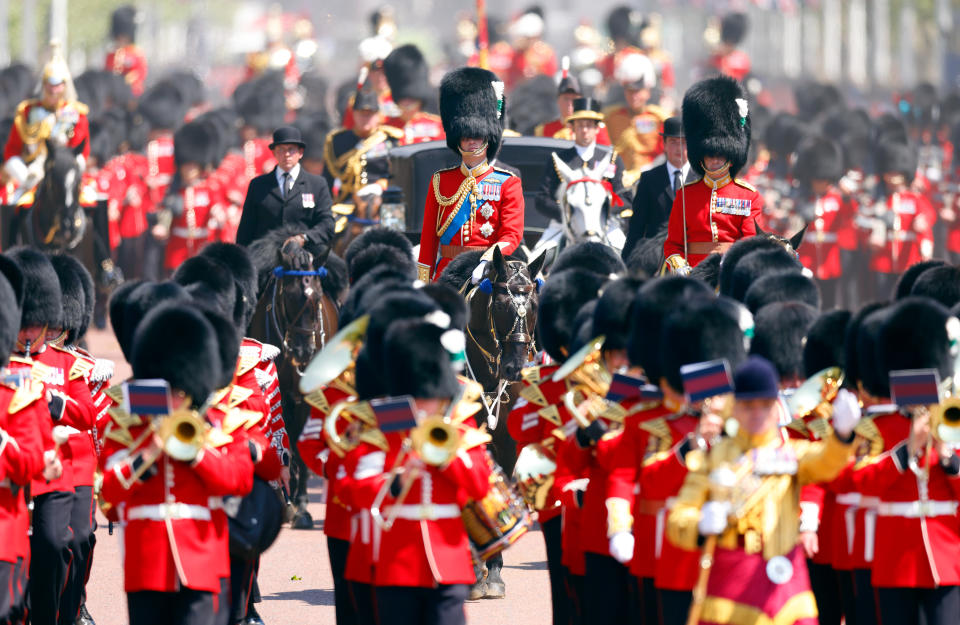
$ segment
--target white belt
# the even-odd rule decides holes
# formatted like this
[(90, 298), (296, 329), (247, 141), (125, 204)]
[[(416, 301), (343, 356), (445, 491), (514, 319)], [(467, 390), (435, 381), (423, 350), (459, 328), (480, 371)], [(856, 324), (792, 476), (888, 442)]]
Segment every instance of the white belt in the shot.
[(877, 508), (880, 504), (880, 497), (871, 497), (863, 496), (860, 505), (865, 508)]
[(917, 234), (916, 232), (901, 230), (888, 230), (888, 241), (911, 241), (917, 239)]
[(180, 238), (193, 239), (208, 238), (208, 230), (205, 228), (197, 228), (193, 229), (180, 227), (175, 227), (170, 230), (172, 235)]
[(943, 501), (927, 500), (925, 501), (897, 502), (881, 502), (877, 509), (879, 516), (892, 517), (915, 518), (957, 515), (958, 501)]
[(211, 521), (211, 510), (222, 507), (222, 498), (210, 498), (207, 506), (177, 502), (171, 502), (160, 504), (135, 506), (127, 509), (126, 516), (127, 521), (140, 520), (162, 521), (169, 520), (184, 520), (188, 519), (206, 521)]
[(656, 516), (655, 535), (655, 557), (659, 558), (661, 554), (665, 529), (666, 514), (676, 505), (677, 497), (670, 497), (665, 502), (664, 507), (659, 510)]
[(805, 241), (812, 243), (835, 243), (838, 239), (838, 235), (834, 232), (808, 232), (805, 236)]
[(399, 519), (410, 520), (432, 520), (461, 518), (461, 508), (455, 504), (406, 504), (389, 506), (385, 510), (384, 516), (388, 517), (393, 516)]
[(863, 498), (861, 493), (855, 492), (837, 494), (835, 501), (837, 505), (856, 506), (861, 504)]
[(65, 426), (61, 426), (66, 433), (70, 436), (81, 434), (89, 434), (89, 432), (85, 432), (75, 428), (71, 426), (63, 425)]

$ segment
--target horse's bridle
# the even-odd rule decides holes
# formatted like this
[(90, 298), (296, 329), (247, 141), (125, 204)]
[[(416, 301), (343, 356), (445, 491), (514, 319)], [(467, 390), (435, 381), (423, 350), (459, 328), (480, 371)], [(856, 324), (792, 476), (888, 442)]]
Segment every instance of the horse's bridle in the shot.
[[(527, 345), (528, 352), (535, 351), (534, 340), (526, 321), (529, 299), (536, 289), (536, 283), (522, 274), (522, 264), (518, 263), (510, 266), (514, 273), (505, 280), (493, 283), (491, 297), (487, 307), (488, 336), (493, 342), (493, 353), (485, 348), (473, 333), (468, 323), (467, 333), (480, 351), (491, 376), (498, 377), (502, 352), (500, 343), (518, 343)], [(498, 336), (493, 311), (494, 294), (507, 294), (516, 314), (513, 324), (502, 340)], [(475, 286), (467, 295), (468, 304), (480, 289)], [(522, 279), (522, 284), (512, 284), (516, 278)]]
[[(288, 270), (280, 266), (273, 270), (274, 282), (270, 309), (272, 313), (272, 321), (278, 333), (282, 333), (281, 342), (284, 352), (290, 351), (290, 333), (308, 336), (311, 345), (316, 349), (318, 332), (320, 337), (321, 345), (325, 340), (325, 329), (322, 315), (319, 311), (323, 304), (322, 300), (323, 292), (320, 279), (327, 274), (326, 269), (322, 267), (316, 270)], [(285, 277), (298, 277), (302, 280), (305, 297), (304, 302), (300, 308), (292, 318), (287, 317), (284, 297), (277, 298), (281, 283)], [(320, 327), (311, 322), (308, 327), (303, 327), (297, 324), (305, 314), (312, 309), (316, 309)], [(308, 363), (298, 363), (292, 361), (298, 374), (302, 375), (302, 368)], [(279, 325), (282, 319), (284, 326)]]

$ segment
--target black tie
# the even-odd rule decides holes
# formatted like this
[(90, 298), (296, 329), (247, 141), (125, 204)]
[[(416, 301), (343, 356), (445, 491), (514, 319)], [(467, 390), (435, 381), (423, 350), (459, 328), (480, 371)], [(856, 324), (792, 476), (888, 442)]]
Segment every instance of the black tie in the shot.
[(291, 176), (289, 172), (284, 172), (282, 176), (282, 180), (283, 182), (281, 190), (281, 195), (285, 200), (292, 186), (291, 183)]
[(673, 189), (676, 193), (678, 191), (681, 185), (681, 170), (674, 170), (674, 180)]

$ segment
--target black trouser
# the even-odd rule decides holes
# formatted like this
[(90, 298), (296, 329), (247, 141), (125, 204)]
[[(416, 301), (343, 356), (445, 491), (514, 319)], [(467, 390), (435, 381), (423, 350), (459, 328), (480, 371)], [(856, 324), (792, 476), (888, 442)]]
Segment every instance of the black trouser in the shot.
[(632, 582), (631, 623), (639, 623), (643, 625), (656, 625), (659, 621), (659, 599), (658, 592), (655, 587), (653, 578), (638, 578), (631, 576)]
[(585, 584), (585, 580), (584, 576), (571, 573), (566, 567), (563, 568), (566, 574), (565, 583), (568, 594), (568, 607), (567, 607), (571, 625), (580, 625), (584, 623), (583, 598)]
[(0, 625), (9, 625), (23, 622), (25, 615), (25, 600), (27, 580), (26, 571), (23, 558), (17, 558), (16, 563), (0, 561)]
[(348, 541), (327, 536), (327, 545), (334, 586), (334, 595), (336, 618), (337, 625), (357, 625), (357, 616), (351, 597), (348, 583), (344, 577), (349, 548)]
[(352, 581), (346, 581), (352, 605), (356, 613), (356, 620), (359, 625), (378, 625), (377, 614), (377, 602), (373, 585)]
[(878, 300), (885, 301), (894, 299), (896, 285), (900, 275), (896, 273), (886, 273), (876, 272), (874, 275), (874, 281), (876, 285), (876, 289), (875, 296)]
[(379, 625), (465, 625), (466, 621), (464, 603), (469, 593), (469, 586), (461, 584), (456, 585), (441, 585), (435, 588), (405, 587), (392, 586), (376, 587), (375, 592), (378, 611)]
[(857, 602), (853, 571), (849, 570), (835, 570), (839, 589), (843, 613), (846, 625), (857, 625)]
[(629, 623), (630, 574), (628, 568), (610, 556), (587, 552), (585, 556), (586, 571), (583, 601), (585, 622), (594, 622), (614, 625)]
[(62, 596), (58, 621), (62, 625), (73, 625), (80, 607), (83, 602), (85, 584), (88, 575), (93, 546), (95, 542), (94, 531), (93, 490), (92, 486), (76, 486), (73, 496), (69, 524), (72, 531), (70, 546), (72, 558), (67, 586)]
[(128, 614), (130, 625), (212, 625), (225, 622), (225, 617), (229, 617), (229, 580), (222, 579), (220, 592), (216, 594), (206, 591), (195, 590), (185, 587), (175, 592), (141, 591), (127, 593)]
[(807, 563), (811, 587), (817, 603), (820, 625), (840, 625), (842, 616), (840, 593), (836, 574), (831, 566), (816, 563), (808, 559)]
[(570, 621), (564, 578), (564, 568), (562, 564), (562, 518), (558, 516), (541, 524), (542, 534), (545, 542), (547, 561), (551, 592), (552, 620), (553, 625), (568, 625)]
[(842, 278), (827, 280), (816, 280), (821, 296), (821, 309), (825, 311), (843, 307), (843, 297)]
[(692, 599), (692, 591), (684, 591), (661, 589), (657, 589), (659, 608), (659, 625), (669, 625), (686, 623)]
[(871, 580), (872, 576), (871, 569), (857, 569), (852, 572), (853, 577), (854, 597), (855, 623), (858, 625), (871, 625), (878, 622), (877, 615), (877, 610), (876, 593)]
[(880, 620), (883, 625), (955, 625), (960, 619), (960, 586), (945, 586), (933, 589), (907, 588), (876, 588)]
[(145, 233), (137, 237), (129, 238), (122, 238), (117, 248), (117, 263), (126, 279), (130, 280), (143, 277), (144, 269), (146, 238), (150, 235)]
[(165, 275), (164, 264), (167, 242), (167, 240), (156, 240), (148, 230), (144, 235), (144, 250), (143, 261), (140, 273), (143, 279), (155, 281), (161, 280)]
[(33, 625), (55, 625), (58, 621), (58, 615), (64, 596), (70, 573), (72, 556), (70, 545), (73, 537), (70, 525), (74, 495), (73, 491), (55, 491), (34, 497), (34, 508), (32, 517), (31, 556), (29, 575), (29, 604)]
[(248, 605), (251, 594), (255, 576), (256, 560), (249, 560), (231, 557), (230, 562), (231, 575), (230, 580), (230, 623), (238, 623), (247, 617)]

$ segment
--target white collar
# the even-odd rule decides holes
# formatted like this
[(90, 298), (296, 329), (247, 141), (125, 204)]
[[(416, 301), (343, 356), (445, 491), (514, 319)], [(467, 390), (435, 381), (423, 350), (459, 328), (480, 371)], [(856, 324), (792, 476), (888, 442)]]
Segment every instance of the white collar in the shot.
[(668, 172), (668, 176), (672, 186), (675, 172), (680, 170), (681, 174), (681, 182), (685, 180), (687, 173), (689, 170), (689, 163), (685, 161), (681, 169), (674, 166), (668, 161), (666, 161), (666, 164)]
[[(300, 165), (298, 162), (289, 172), (292, 180), (295, 182), (299, 176), (300, 170)], [(278, 186), (282, 185), (282, 177), (285, 172), (278, 165), (276, 168), (276, 177)]]
[(589, 145), (585, 147), (580, 146), (575, 144), (576, 151), (583, 162), (586, 163), (592, 159), (594, 155), (596, 146), (596, 142), (594, 142)]

